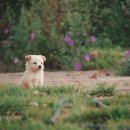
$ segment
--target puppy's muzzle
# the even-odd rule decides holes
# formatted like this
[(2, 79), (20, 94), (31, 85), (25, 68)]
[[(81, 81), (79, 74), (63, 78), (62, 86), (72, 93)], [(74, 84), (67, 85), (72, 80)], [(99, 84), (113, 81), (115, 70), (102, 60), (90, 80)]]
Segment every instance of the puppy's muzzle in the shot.
[(41, 65), (39, 65), (38, 68), (41, 69)]

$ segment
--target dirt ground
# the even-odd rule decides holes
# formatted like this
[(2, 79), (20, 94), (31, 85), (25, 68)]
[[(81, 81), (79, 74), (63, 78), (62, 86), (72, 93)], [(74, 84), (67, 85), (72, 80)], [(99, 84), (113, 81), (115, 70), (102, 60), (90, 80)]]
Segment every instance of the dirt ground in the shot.
[[(130, 77), (124, 77), (116, 76), (110, 72), (103, 70), (101, 71), (63, 71), (49, 72), (45, 72), (45, 85), (50, 85), (48, 86), (54, 85), (52, 86), (63, 85), (75, 85), (79, 87), (81, 87), (85, 89), (89, 90), (96, 86), (96, 84), (104, 83), (111, 84), (116, 84), (116, 88), (119, 92), (120, 91), (130, 92)], [(14, 84), (18, 82), (21, 77), (22, 77), (23, 73), (0, 73), (0, 84), (5, 84), (12, 83)]]

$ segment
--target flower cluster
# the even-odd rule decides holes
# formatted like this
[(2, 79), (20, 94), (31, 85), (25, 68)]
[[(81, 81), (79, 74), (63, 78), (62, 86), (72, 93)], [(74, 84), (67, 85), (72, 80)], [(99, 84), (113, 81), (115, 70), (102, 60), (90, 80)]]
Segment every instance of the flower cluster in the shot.
[[(74, 40), (70, 37), (75, 33), (71, 32), (67, 32), (69, 33), (65, 35), (64, 39), (65, 43), (69, 46), (74, 46), (75, 43)], [(77, 70), (81, 70), (82, 66), (81, 62), (79, 61), (81, 60), (79, 60), (75, 62), (73, 66), (73, 69), (77, 71)], [(88, 51), (84, 56), (83, 59), (87, 62), (89, 62), (91, 60), (92, 56)], [(93, 43), (94, 43), (98, 40), (97, 39), (95, 35), (91, 35), (89, 38), (89, 41)], [(86, 34), (85, 32), (84, 37)]]
[(82, 65), (81, 65), (80, 61), (78, 61), (74, 64), (73, 68), (75, 68), (73, 69), (77, 71), (80, 70)]
[(33, 42), (34, 41), (36, 37), (36, 33), (35, 32), (31, 32), (30, 35), (30, 40)]
[(16, 57), (15, 56), (14, 61), (15, 64), (19, 63), (19, 59), (20, 58)]
[(91, 60), (91, 54), (90, 53), (86, 53), (84, 57), (85, 61), (87, 61), (87, 62)]
[(13, 30), (11, 30), (13, 26), (12, 24), (7, 22), (8, 21), (1, 21), (0, 26), (0, 39), (4, 40), (8, 39), (10, 41), (7, 43), (11, 43), (12, 38), (12, 34), (11, 31)]
[(130, 50), (128, 50), (124, 52), (125, 59), (126, 58), (130, 58)]
[(95, 43), (97, 39), (95, 35), (91, 35), (90, 37), (90, 41), (94, 43)]
[(74, 45), (74, 41), (71, 39), (69, 35), (65, 35), (64, 40), (67, 45), (72, 46)]
[[(77, 71), (80, 70), (81, 70), (82, 65), (80, 61), (76, 61), (78, 62), (74, 63), (73, 69)], [(89, 62), (91, 59), (91, 54), (90, 53), (86, 53), (84, 56), (84, 60), (87, 62)]]
[(12, 28), (12, 25), (10, 24), (5, 23), (7, 24), (2, 23), (4, 24), (0, 24), (0, 30), (3, 30), (3, 33), (6, 35), (9, 33)]

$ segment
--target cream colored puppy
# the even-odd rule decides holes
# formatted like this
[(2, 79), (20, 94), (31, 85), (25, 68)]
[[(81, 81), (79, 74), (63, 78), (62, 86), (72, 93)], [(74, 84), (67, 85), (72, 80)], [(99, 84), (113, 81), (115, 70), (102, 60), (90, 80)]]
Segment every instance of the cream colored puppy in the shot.
[(26, 69), (24, 73), (24, 75), (20, 81), (19, 84), (20, 85), (25, 88), (31, 88), (38, 87), (42, 87), (44, 83), (44, 63), (46, 60), (45, 56), (39, 55), (28, 55), (24, 57), (26, 58), (25, 59), (26, 65), (25, 63)]

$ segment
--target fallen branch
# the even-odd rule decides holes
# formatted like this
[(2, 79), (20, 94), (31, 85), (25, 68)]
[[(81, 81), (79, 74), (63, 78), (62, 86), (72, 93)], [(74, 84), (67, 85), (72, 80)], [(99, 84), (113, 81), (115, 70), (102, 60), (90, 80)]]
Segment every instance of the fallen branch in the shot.
[(53, 116), (51, 117), (50, 121), (53, 125), (54, 124), (57, 122), (57, 118), (60, 116), (61, 112), (61, 107), (63, 104), (65, 100), (64, 99), (60, 99), (56, 105), (57, 108)]
[(93, 97), (92, 99), (95, 103), (97, 107), (105, 108), (109, 109), (107, 108), (111, 108), (110, 107), (104, 104), (104, 103)]
[(106, 105), (105, 104), (94, 97), (92, 97), (92, 96), (88, 94), (87, 96), (91, 99), (93, 100), (97, 107), (104, 108), (105, 108), (109, 109), (110, 107)]

